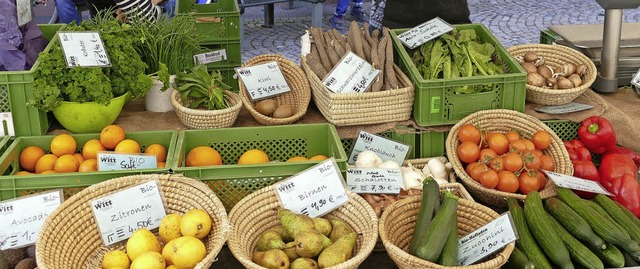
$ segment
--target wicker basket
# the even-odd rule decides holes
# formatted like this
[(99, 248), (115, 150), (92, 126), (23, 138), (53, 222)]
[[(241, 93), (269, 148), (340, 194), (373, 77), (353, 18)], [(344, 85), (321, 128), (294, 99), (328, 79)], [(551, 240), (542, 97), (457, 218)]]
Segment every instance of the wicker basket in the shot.
[(585, 92), (594, 82), (597, 76), (597, 70), (595, 64), (586, 56), (578, 51), (568, 47), (560, 45), (536, 44), (529, 44), (525, 45), (517, 45), (506, 49), (513, 57), (522, 56), (527, 52), (533, 51), (540, 56), (544, 56), (545, 64), (555, 68), (567, 63), (586, 66), (586, 70), (583, 79), (583, 84), (578, 87), (560, 90), (552, 89), (548, 89), (527, 84), (526, 87), (526, 100), (533, 103), (545, 105), (560, 105), (568, 103), (572, 101)]
[(251, 58), (241, 66), (245, 67), (262, 64), (273, 61), (277, 62), (282, 73), (286, 81), (290, 88), (289, 92), (278, 95), (272, 98), (278, 106), (284, 104), (288, 104), (294, 107), (295, 111), (293, 116), (286, 118), (275, 118), (264, 115), (255, 110), (255, 104), (251, 99), (243, 82), (240, 80), (239, 85), (241, 98), (244, 105), (251, 114), (260, 124), (267, 125), (281, 125), (294, 123), (298, 120), (306, 113), (311, 97), (311, 92), (303, 70), (298, 65), (279, 54), (265, 54)]
[[(395, 263), (401, 269), (432, 268), (465, 268), (472, 269), (499, 268), (506, 263), (515, 246), (513, 242), (509, 244), (496, 254), (492, 254), (491, 259), (485, 261), (474, 265), (451, 267), (443, 266), (427, 261), (421, 259), (412, 255), (407, 252), (414, 232), (416, 219), (419, 212), (422, 199), (421, 195), (415, 195), (399, 201), (395, 203), (385, 210), (379, 222), (380, 236), (386, 249), (388, 254)], [(496, 212), (484, 206), (472, 201), (463, 199), (459, 199), (457, 212), (458, 226), (458, 235), (463, 236), (477, 229), (500, 216)]]
[(394, 70), (402, 88), (376, 92), (354, 93), (344, 93), (338, 94), (330, 91), (310, 68), (306, 62), (306, 57), (301, 55), (301, 64), (306, 73), (311, 86), (314, 101), (316, 105), (327, 120), (337, 126), (363, 125), (402, 121), (410, 119), (414, 101), (414, 88), (413, 84), (407, 76), (402, 72), (398, 66), (394, 64)]
[(101, 268), (101, 262), (105, 253), (113, 249), (125, 250), (126, 240), (107, 247), (103, 245), (98, 227), (92, 213), (91, 205), (89, 201), (141, 183), (147, 180), (157, 179), (164, 196), (166, 213), (184, 213), (190, 209), (199, 208), (208, 212), (212, 219), (212, 233), (203, 240), (207, 250), (207, 256), (193, 268), (204, 269), (209, 268), (216, 258), (227, 238), (230, 233), (230, 226), (224, 206), (208, 186), (199, 181), (178, 175), (156, 174), (148, 174), (122, 177), (113, 179), (93, 185), (81, 191), (67, 200), (48, 217), (42, 227), (36, 243), (36, 253), (38, 268), (43, 269), (78, 268)]
[[(277, 214), (280, 205), (273, 185), (257, 191), (242, 199), (229, 213), (229, 219), (233, 226), (232, 233), (228, 241), (229, 247), (236, 259), (247, 268), (264, 268), (252, 262), (251, 257), (260, 234), (270, 228), (280, 224)], [(375, 245), (378, 235), (377, 218), (372, 208), (365, 200), (355, 193), (348, 191), (349, 202), (327, 214), (340, 219), (348, 223), (358, 235), (357, 243), (354, 256), (347, 261), (328, 268), (334, 269), (357, 268), (369, 256)]]
[(184, 103), (179, 92), (174, 90), (171, 95), (171, 101), (175, 111), (180, 121), (187, 127), (191, 129), (200, 129), (223, 128), (232, 126), (236, 120), (242, 107), (242, 103), (238, 94), (225, 90), (225, 94), (230, 107), (218, 110), (213, 110), (193, 109), (186, 107), (190, 102)]
[[(507, 207), (506, 198), (512, 197), (522, 201), (526, 196), (521, 194), (504, 192), (493, 189), (488, 189), (470, 177), (466, 172), (463, 165), (457, 157), (457, 148), (459, 144), (457, 137), (457, 133), (461, 125), (469, 123), (486, 132), (506, 132), (512, 130), (519, 132), (521, 136), (528, 139), (538, 130), (545, 130), (551, 135), (552, 141), (550, 147), (544, 150), (543, 153), (553, 158), (555, 165), (555, 172), (569, 175), (573, 175), (573, 166), (571, 162), (567, 151), (562, 141), (553, 130), (539, 120), (529, 115), (512, 110), (500, 109), (475, 112), (464, 118), (452, 127), (448, 135), (445, 143), (446, 151), (455, 172), (470, 193), (478, 200), (484, 203), (501, 207)], [(556, 186), (549, 180), (540, 194), (543, 199), (554, 196), (557, 192)]]

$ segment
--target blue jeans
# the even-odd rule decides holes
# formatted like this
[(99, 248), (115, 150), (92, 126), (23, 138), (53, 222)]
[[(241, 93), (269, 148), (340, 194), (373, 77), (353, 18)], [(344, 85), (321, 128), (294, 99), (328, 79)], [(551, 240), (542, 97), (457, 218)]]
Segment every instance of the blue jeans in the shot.
[(173, 17), (175, 13), (176, 4), (176, 0), (168, 0), (163, 6), (166, 12), (169, 17)]
[(67, 24), (73, 21), (77, 23), (81, 22), (81, 18), (75, 4), (74, 0), (55, 0), (55, 4), (58, 14), (59, 22)]
[(346, 13), (349, 6), (350, 2), (353, 2), (354, 5), (353, 8), (362, 8), (363, 2), (363, 0), (339, 0), (336, 6), (335, 15), (336, 16), (342, 18)]

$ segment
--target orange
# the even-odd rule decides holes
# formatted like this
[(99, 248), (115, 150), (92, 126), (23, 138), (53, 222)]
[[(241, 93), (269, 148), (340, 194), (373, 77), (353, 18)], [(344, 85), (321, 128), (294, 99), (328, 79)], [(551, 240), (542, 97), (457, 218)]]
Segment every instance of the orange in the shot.
[(55, 174), (57, 173), (53, 170), (46, 170), (40, 173), (41, 174)]
[(163, 145), (159, 144), (150, 144), (144, 151), (144, 153), (155, 155), (156, 155), (156, 161), (159, 162), (165, 162), (166, 160), (167, 153), (166, 149)]
[(325, 155), (319, 154), (320, 155), (316, 155), (309, 158), (309, 160), (319, 161), (328, 159), (329, 158)]
[(82, 154), (85, 160), (86, 159), (96, 159), (97, 157), (97, 153), (101, 151), (107, 151), (107, 150), (98, 139), (91, 139), (85, 143), (82, 149)]
[(34, 172), (37, 160), (44, 155), (45, 155), (45, 151), (39, 147), (35, 146), (29, 146), (21, 151), (19, 158), (19, 163), (21, 167), (25, 170), (30, 172)]
[(67, 134), (60, 134), (53, 138), (50, 144), (51, 153), (59, 157), (66, 154), (71, 154), (75, 153), (77, 145), (76, 141), (71, 135)]
[(69, 172), (75, 172), (77, 171), (80, 164), (78, 160), (74, 155), (70, 154), (66, 154), (59, 157), (56, 161), (53, 170), (56, 172), (64, 173)]
[(307, 157), (301, 156), (296, 156), (291, 158), (290, 158), (285, 162), (297, 162), (308, 161), (309, 159), (305, 158)]
[(241, 155), (238, 161), (238, 164), (255, 164), (266, 163), (270, 161), (268, 156), (264, 151), (256, 149), (252, 149), (247, 151)]
[(85, 160), (82, 154), (80, 153), (74, 153), (73, 156), (77, 159), (79, 164), (81, 164)]
[(31, 172), (27, 171), (19, 171), (14, 174), (14, 175), (18, 176), (19, 175), (27, 175), (32, 174)]
[(95, 159), (88, 159), (83, 162), (82, 162), (78, 168), (78, 172), (87, 172), (96, 171), (98, 170), (97, 165), (97, 160)]
[(52, 154), (45, 154), (36, 162), (35, 171), (38, 175), (44, 171), (49, 170), (53, 170), (55, 165), (55, 163), (58, 158), (58, 157)]
[(194, 166), (201, 166), (222, 165), (222, 160), (220, 154), (214, 149), (208, 146), (198, 146), (198, 147), (191, 149), (187, 155), (185, 159), (186, 165), (187, 167)]
[(100, 141), (105, 148), (110, 149), (114, 149), (119, 143), (125, 139), (125, 133), (122, 127), (118, 125), (111, 125), (104, 127), (100, 134)]
[(140, 153), (140, 146), (135, 140), (129, 139), (125, 139), (118, 143), (114, 151), (118, 153)]
[(157, 162), (157, 168), (163, 168), (167, 165), (166, 164), (165, 162)]

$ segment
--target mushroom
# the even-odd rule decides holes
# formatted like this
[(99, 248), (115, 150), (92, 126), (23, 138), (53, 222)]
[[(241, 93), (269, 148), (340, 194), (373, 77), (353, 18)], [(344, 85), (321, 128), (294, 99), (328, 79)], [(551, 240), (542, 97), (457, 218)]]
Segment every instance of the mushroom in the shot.
[(558, 79), (558, 83), (555, 85), (557, 85), (559, 89), (570, 89), (575, 87), (572, 81), (567, 78), (561, 77), (559, 78)]
[(586, 65), (582, 64), (583, 65), (578, 66), (575, 73), (581, 76), (583, 76), (586, 72)]
[(573, 64), (569, 63), (562, 65), (562, 76), (567, 77), (575, 73), (576, 69), (576, 66)]
[(524, 61), (532, 63), (538, 60), (538, 55), (534, 52), (530, 51), (526, 53), (525, 53), (523, 57)]
[(557, 79), (552, 77), (551, 78), (547, 78), (547, 85), (549, 85), (551, 87), (556, 84), (557, 84)]
[(546, 80), (544, 77), (537, 73), (528, 73), (527, 75), (526, 84), (528, 84), (534, 86), (540, 87), (544, 86)]
[(540, 56), (535, 62), (534, 60), (534, 65), (536, 66), (540, 66), (545, 64), (545, 60), (544, 57)]
[(547, 65), (542, 65), (537, 68), (537, 73), (538, 73), (543, 76), (543, 77), (548, 79), (553, 77), (553, 69)]
[(569, 80), (574, 84), (574, 87), (580, 87), (578, 86), (582, 85), (582, 80), (579, 74), (573, 74), (569, 76), (568, 79)]
[(525, 69), (525, 71), (528, 73), (533, 73), (538, 72), (538, 71), (535, 65), (529, 62), (525, 62), (520, 65)]

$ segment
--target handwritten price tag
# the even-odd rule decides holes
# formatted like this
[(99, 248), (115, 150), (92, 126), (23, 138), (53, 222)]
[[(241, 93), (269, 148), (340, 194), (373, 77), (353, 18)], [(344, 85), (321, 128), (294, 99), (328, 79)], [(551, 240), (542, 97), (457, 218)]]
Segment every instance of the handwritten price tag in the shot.
[(62, 203), (63, 197), (61, 190), (56, 190), (0, 203), (0, 249), (20, 248), (35, 243), (41, 228), (47, 217)]
[(612, 194), (605, 189), (602, 185), (595, 181), (587, 180), (580, 178), (572, 176), (561, 174), (554, 172), (542, 170), (557, 186), (571, 189), (589, 192), (595, 193), (599, 193), (611, 196)]
[(347, 184), (351, 189), (351, 191), (358, 193), (392, 194), (399, 194), (400, 189), (404, 187), (404, 183), (400, 169), (363, 168), (349, 168), (347, 171)]
[(5, 134), (4, 128), (0, 128), (0, 135), (5, 136), (14, 136), (15, 134), (14, 126), (11, 112), (3, 112), (1, 113), (0, 114), (0, 126), (5, 126), (7, 127), (7, 131)]
[(380, 71), (380, 70), (372, 68), (373, 66), (352, 52), (350, 50), (340, 61), (326, 77), (323, 81), (323, 84), (330, 90), (335, 93), (360, 93), (365, 91)]
[(348, 164), (354, 164), (357, 158), (357, 155), (363, 151), (370, 150), (376, 153), (383, 161), (390, 160), (394, 161), (399, 164), (402, 164), (412, 146), (407, 145), (373, 134), (361, 130), (354, 145), (348, 160)]
[(99, 32), (95, 31), (85, 31), (81, 32), (58, 32), (58, 35), (68, 68), (77, 66), (86, 67), (107, 67), (111, 66), (110, 60), (101, 38)]
[(507, 212), (491, 222), (471, 233), (459, 239), (458, 264), (462, 266), (469, 265), (491, 254), (519, 238), (513, 224), (511, 214)]
[(153, 169), (157, 168), (157, 163), (155, 155), (147, 154), (123, 154), (103, 152), (98, 152), (97, 158), (98, 160), (98, 171), (124, 170), (147, 169)]
[(156, 181), (152, 180), (94, 200), (90, 201), (95, 219), (101, 233), (102, 241), (107, 246), (129, 238), (135, 231), (142, 228), (146, 228), (150, 230), (158, 227), (161, 220), (166, 214), (161, 192)]
[(251, 99), (254, 101), (271, 97), (291, 91), (290, 88), (285, 79), (279, 67), (277, 62), (274, 61), (263, 64), (242, 68), (235, 68), (236, 72), (239, 76), (244, 84)]
[(346, 192), (344, 182), (334, 158), (330, 158), (304, 171), (276, 184), (275, 189), (282, 207), (290, 210), (294, 212), (304, 214), (313, 217), (321, 216), (348, 202), (349, 198)]
[(539, 112), (550, 114), (563, 114), (575, 112), (590, 109), (594, 107), (591, 105), (584, 104), (575, 102), (571, 102), (566, 104), (554, 106), (546, 106), (533, 109)]
[(398, 36), (399, 40), (406, 46), (411, 49), (413, 49), (431, 40), (436, 38), (445, 33), (452, 31), (454, 28), (449, 24), (440, 18), (437, 17), (417, 26), (399, 35)]
[(193, 56), (194, 62), (196, 65), (201, 64), (205, 64), (223, 61), (223, 60), (227, 60), (227, 56), (226, 49), (219, 49), (221, 50), (217, 50), (209, 52), (198, 54)]

